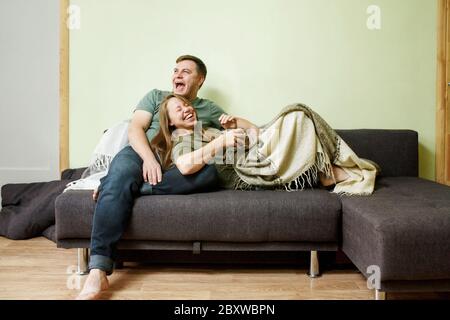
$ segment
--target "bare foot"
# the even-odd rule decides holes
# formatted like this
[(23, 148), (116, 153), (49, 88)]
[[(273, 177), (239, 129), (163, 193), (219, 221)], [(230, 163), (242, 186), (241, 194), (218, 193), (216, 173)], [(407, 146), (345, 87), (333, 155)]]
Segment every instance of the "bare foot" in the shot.
[(331, 186), (332, 185), (336, 183), (332, 177), (327, 177), (325, 174), (321, 173), (320, 174), (320, 180), (321, 184), (325, 187)]
[(101, 292), (107, 290), (109, 286), (108, 280), (105, 272), (101, 270), (97, 269), (92, 269), (89, 274), (85, 282), (82, 290), (77, 297), (76, 300), (95, 300), (99, 298), (101, 294)]
[(349, 176), (342, 168), (335, 166), (333, 166), (333, 173), (336, 180), (336, 183), (338, 183), (348, 179), (349, 177)]
[(335, 166), (332, 167), (334, 177), (328, 177), (324, 174), (320, 173), (320, 180), (323, 186), (327, 187), (336, 184), (345, 180), (349, 178), (349, 176), (342, 168)]

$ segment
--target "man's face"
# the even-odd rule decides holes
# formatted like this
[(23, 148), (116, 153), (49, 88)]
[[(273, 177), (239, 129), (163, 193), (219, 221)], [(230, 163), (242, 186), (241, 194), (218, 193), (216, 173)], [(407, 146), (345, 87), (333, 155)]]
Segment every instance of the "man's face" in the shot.
[(185, 60), (178, 63), (174, 69), (174, 72), (172, 77), (173, 89), (174, 93), (185, 97), (190, 100), (196, 98), (199, 89), (204, 79), (197, 71), (197, 67), (195, 62), (189, 60)]

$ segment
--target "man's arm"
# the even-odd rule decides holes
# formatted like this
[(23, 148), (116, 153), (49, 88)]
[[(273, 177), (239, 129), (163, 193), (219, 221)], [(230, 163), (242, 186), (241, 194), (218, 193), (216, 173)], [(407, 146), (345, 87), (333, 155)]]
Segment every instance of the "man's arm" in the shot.
[(154, 155), (151, 149), (146, 133), (150, 125), (152, 118), (152, 114), (149, 112), (141, 110), (136, 110), (133, 115), (128, 131), (128, 138), (131, 146), (142, 159), (143, 161), (143, 175), (144, 181), (154, 185), (161, 181), (162, 177), (161, 167)]

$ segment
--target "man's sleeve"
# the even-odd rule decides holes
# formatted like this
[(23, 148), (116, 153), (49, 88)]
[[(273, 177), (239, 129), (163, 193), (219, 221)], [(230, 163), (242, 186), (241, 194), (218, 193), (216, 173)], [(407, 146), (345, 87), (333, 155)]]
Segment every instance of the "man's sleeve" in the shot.
[(215, 128), (221, 130), (223, 129), (219, 121), (219, 119), (222, 114), (226, 114), (226, 112), (220, 107), (217, 104), (213, 103), (212, 102), (211, 109), (210, 107), (211, 111), (210, 118)]
[(135, 110), (141, 110), (149, 112), (154, 116), (155, 110), (157, 107), (156, 102), (156, 98), (155, 98), (157, 93), (156, 88), (145, 95), (140, 101), (136, 107)]

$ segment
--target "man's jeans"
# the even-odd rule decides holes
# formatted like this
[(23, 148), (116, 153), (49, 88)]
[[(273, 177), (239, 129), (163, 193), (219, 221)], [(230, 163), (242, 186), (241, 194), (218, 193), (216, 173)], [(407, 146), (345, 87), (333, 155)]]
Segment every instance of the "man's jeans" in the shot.
[(139, 155), (133, 150), (131, 146), (127, 146), (114, 157), (107, 176), (101, 179), (101, 184), (99, 188), (99, 196), (95, 210), (93, 223), (89, 269), (101, 269), (109, 275), (113, 273), (113, 267), (116, 254), (116, 246), (128, 224), (135, 198), (143, 194), (163, 195), (168, 194), (184, 194), (208, 191), (218, 187), (218, 176), (214, 165), (206, 166), (200, 171), (193, 175), (183, 176), (179, 170), (175, 167), (163, 173), (162, 181), (153, 187), (147, 183), (144, 185), (142, 168), (143, 162)]

